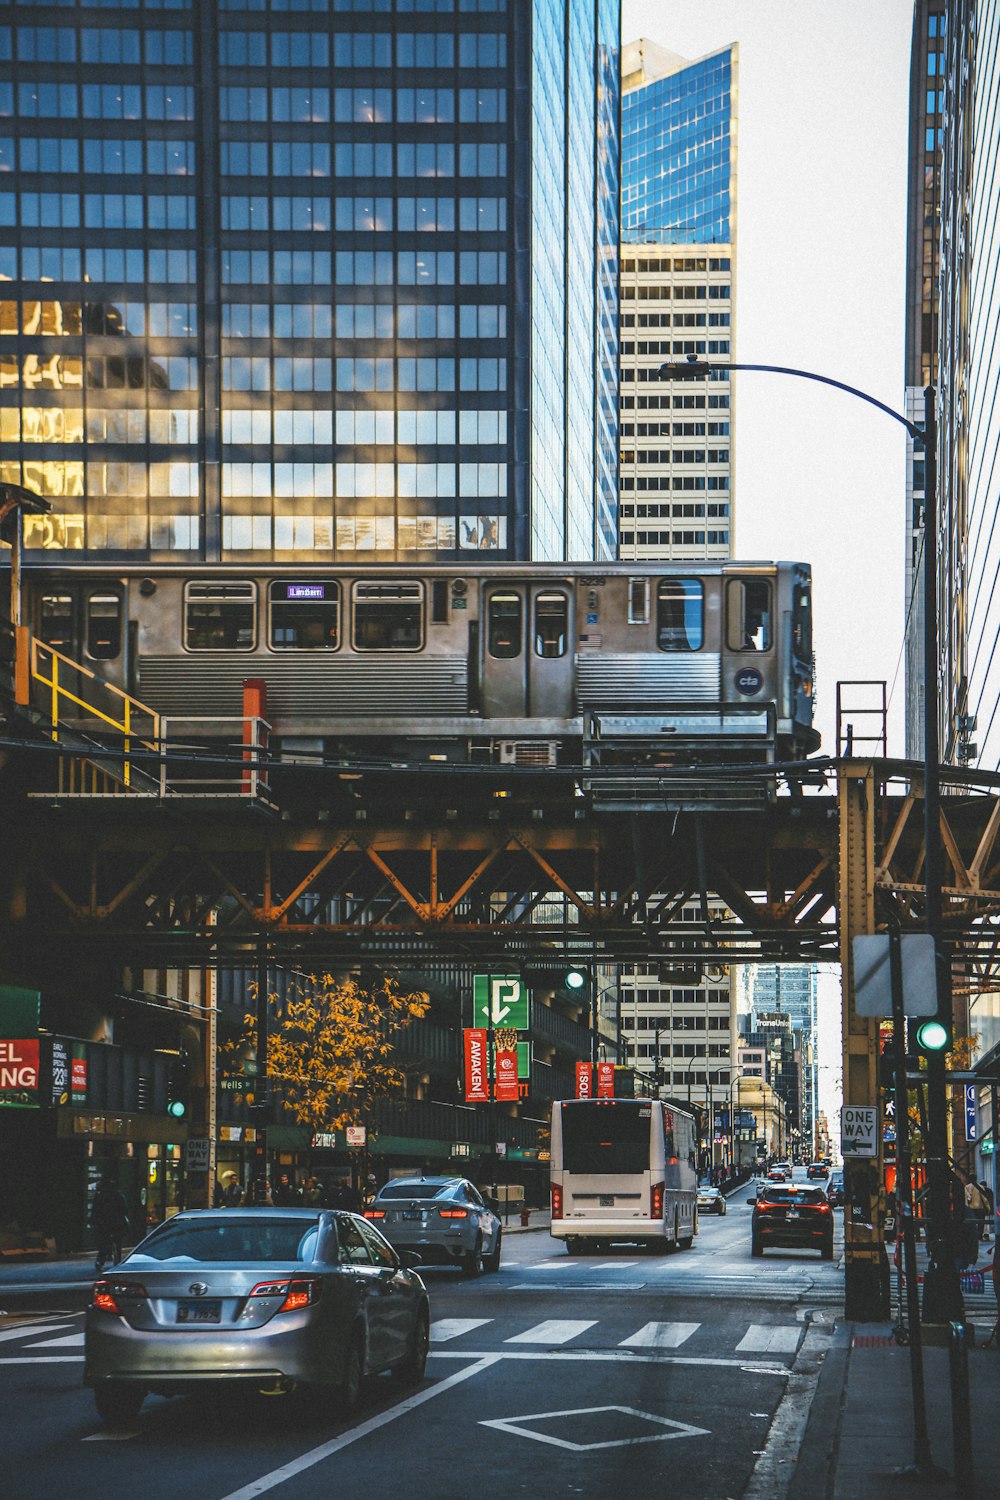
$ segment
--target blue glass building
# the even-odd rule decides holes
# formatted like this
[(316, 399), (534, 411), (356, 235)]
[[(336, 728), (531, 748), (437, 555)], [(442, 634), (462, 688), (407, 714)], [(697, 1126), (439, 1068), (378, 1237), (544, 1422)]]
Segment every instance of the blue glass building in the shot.
[(26, 521), (28, 559), (201, 562), (442, 561), (487, 551), (499, 559), (580, 559), (614, 554), (617, 511), (618, 0), (24, 0), (0, 6), (0, 429), (4, 476), (49, 497), (53, 515)]
[(691, 62), (642, 39), (623, 50), (622, 167), (620, 550), (621, 558), (723, 558), (731, 555), (733, 530), (732, 424), (730, 382), (725, 373), (671, 387), (658, 379), (660, 364), (688, 356), (730, 358), (734, 307), (737, 49), (733, 46)]

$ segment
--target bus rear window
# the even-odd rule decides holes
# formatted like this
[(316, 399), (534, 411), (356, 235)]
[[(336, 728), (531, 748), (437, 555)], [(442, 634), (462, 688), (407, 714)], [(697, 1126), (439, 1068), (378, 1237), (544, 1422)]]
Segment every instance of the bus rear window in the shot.
[(612, 1105), (587, 1103), (578, 1106), (574, 1103), (564, 1104), (562, 1112), (563, 1169), (572, 1173), (600, 1175), (636, 1175), (648, 1171), (650, 1162), (651, 1108), (649, 1104), (617, 1102)]

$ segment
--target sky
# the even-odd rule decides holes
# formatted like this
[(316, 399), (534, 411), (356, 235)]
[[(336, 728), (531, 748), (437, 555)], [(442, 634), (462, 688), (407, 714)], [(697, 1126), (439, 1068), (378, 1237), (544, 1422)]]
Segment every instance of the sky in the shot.
[[(801, 367), (848, 382), (901, 411), (904, 401), (905, 231), (911, 0), (648, 0), (623, 0), (622, 41), (645, 36), (690, 60), (735, 41), (739, 44), (737, 228), (734, 359)], [(898, 424), (852, 397), (798, 379), (751, 373), (734, 376), (735, 553), (738, 557), (808, 560), (813, 569), (818, 722), (825, 750), (835, 753), (836, 682), (884, 678), (890, 687), (889, 755), (903, 754), (905, 432)], [(839, 970), (820, 977), (820, 1096), (823, 1109), (839, 1106), (840, 1049)]]

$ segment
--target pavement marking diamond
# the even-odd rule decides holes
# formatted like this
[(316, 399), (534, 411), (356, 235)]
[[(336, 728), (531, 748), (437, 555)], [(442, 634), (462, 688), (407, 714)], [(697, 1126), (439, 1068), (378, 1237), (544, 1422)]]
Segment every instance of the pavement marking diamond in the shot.
[[(663, 1441), (685, 1437), (708, 1436), (710, 1431), (624, 1406), (602, 1406), (598, 1407), (528, 1414), (512, 1418), (480, 1420), (482, 1425), (576, 1452), (582, 1452)], [(598, 1442), (582, 1443), (558, 1437), (553, 1434), (533, 1430), (523, 1424), (584, 1416), (593, 1417), (602, 1413), (614, 1413), (625, 1419), (626, 1426), (644, 1423), (659, 1429), (646, 1435), (631, 1435)]]
[(596, 1320), (545, 1320), (529, 1329), (505, 1340), (504, 1343), (564, 1344), (595, 1326)]

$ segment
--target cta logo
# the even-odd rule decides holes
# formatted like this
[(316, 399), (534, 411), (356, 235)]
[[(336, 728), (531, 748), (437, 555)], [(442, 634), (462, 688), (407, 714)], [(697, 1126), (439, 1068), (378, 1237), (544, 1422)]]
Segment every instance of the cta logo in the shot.
[(746, 696), (752, 696), (758, 694), (763, 685), (763, 677), (760, 671), (754, 667), (747, 666), (742, 668), (736, 673), (734, 681), (737, 691)]

